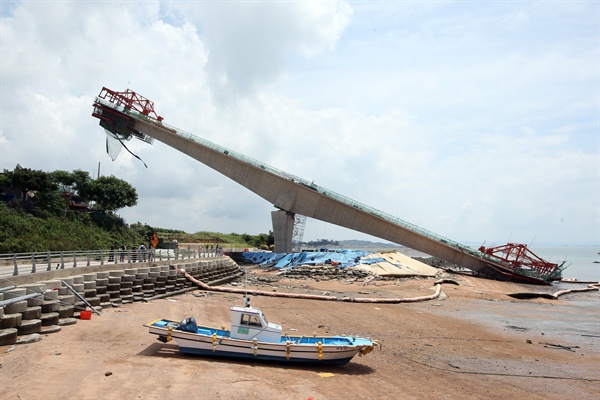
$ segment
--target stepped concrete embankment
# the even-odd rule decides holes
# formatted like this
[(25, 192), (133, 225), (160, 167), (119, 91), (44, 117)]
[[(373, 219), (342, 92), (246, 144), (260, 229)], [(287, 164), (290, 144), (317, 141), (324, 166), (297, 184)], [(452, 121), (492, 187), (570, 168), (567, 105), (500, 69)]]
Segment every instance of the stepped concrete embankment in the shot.
[(10, 303), (0, 308), (0, 346), (18, 343), (21, 337), (43, 333), (51, 333), (60, 331), (62, 326), (74, 324), (80, 316), (80, 312), (91, 307), (98, 311), (107, 308), (155, 297), (178, 293), (187, 288), (191, 288), (192, 284), (181, 275), (177, 274), (178, 268), (183, 268), (195, 278), (208, 284), (221, 284), (232, 280), (242, 274), (240, 267), (230, 258), (226, 256), (205, 259), (168, 261), (148, 263), (134, 263), (73, 268), (56, 270), (12, 277), (8, 279), (0, 278), (0, 301), (14, 299), (33, 294), (38, 295)]

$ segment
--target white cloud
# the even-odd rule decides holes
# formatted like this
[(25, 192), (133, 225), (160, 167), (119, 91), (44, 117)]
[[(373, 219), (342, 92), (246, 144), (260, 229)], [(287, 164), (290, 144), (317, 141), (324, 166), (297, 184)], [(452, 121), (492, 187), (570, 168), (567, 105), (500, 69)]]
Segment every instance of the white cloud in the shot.
[(201, 27), (211, 55), (206, 68), (210, 78), (209, 83), (215, 98), (228, 103), (239, 96), (247, 96), (253, 94), (266, 84), (272, 83), (284, 71), (286, 55), (290, 52), (301, 52), (306, 55), (315, 55), (321, 52), (332, 49), (350, 20), (352, 9), (345, 3), (340, 1), (326, 2), (312, 2), (278, 2), (188, 3), (186, 17)]
[[(515, 241), (591, 242), (598, 239), (598, 73), (597, 6), (590, 3), (386, 3), (308, 2), (165, 2), (141, 3), (65, 2), (18, 2), (12, 7), (2, 6), (0, 168), (12, 169), (16, 165), (45, 170), (83, 170), (113, 174), (134, 184), (140, 196), (139, 206), (121, 211), (126, 220), (175, 229), (257, 233), (269, 230), (271, 205), (205, 166), (160, 143), (127, 142), (127, 146), (148, 164), (148, 168), (124, 151), (114, 163), (105, 155), (103, 131), (91, 116), (93, 99), (103, 86), (116, 90), (132, 89), (155, 102), (157, 112), (169, 123), (435, 232), (459, 240), (496, 242)], [(346, 239), (363, 235), (309, 220), (305, 238)]]

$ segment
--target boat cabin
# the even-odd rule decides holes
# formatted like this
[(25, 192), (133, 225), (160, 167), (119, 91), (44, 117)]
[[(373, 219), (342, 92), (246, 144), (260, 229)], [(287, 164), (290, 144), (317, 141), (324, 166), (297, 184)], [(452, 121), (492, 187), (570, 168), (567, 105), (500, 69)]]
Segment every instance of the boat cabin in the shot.
[(268, 322), (262, 311), (256, 308), (235, 306), (230, 308), (232, 321), (230, 337), (235, 339), (248, 340), (252, 340), (256, 339), (261, 342), (272, 342), (279, 343), (281, 339), (282, 326)]

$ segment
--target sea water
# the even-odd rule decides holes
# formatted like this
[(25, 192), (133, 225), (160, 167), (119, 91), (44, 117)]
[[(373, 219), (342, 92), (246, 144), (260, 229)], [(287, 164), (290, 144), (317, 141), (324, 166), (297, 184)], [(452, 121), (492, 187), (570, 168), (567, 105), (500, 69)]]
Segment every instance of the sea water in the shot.
[[(565, 260), (565, 268), (562, 274), (563, 278), (574, 278), (580, 281), (589, 281), (600, 282), (600, 274), (600, 246), (566, 245), (557, 245), (551, 246), (537, 245), (531, 245), (527, 247), (538, 256), (547, 261), (560, 264)], [(411, 257), (430, 257), (426, 254), (406, 247), (393, 248), (402, 253)], [(376, 251), (371, 248), (370, 251)]]
[[(561, 264), (564, 260), (566, 268), (562, 272), (563, 278), (574, 278), (580, 281), (589, 281), (600, 282), (600, 274), (600, 246), (561, 245), (549, 246), (538, 245), (527, 246), (533, 253), (545, 260), (554, 263)], [(428, 256), (424, 254), (408, 248), (408, 255), (412, 257)], [(404, 252), (402, 249), (398, 251)]]
[(600, 250), (600, 246), (582, 246), (574, 245), (552, 246), (537, 246), (533, 245), (528, 247), (537, 255), (547, 261), (560, 264), (565, 260), (566, 269), (564, 269), (562, 274), (563, 278), (574, 278), (580, 281), (600, 281), (600, 256), (598, 253)]

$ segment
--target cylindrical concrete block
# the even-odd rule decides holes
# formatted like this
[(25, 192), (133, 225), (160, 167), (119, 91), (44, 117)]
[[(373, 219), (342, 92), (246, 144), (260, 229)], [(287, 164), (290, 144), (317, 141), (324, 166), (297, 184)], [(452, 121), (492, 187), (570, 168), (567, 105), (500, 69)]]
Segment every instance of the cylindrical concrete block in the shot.
[(41, 307), (42, 307), (42, 313), (47, 313), (54, 312), (58, 311), (58, 310), (60, 306), (59, 300), (51, 300), (47, 301), (44, 301), (44, 302)]
[(21, 313), (22, 315), (22, 320), (24, 320), (39, 319), (42, 313), (41, 310), (41, 306), (35, 306), (33, 307), (27, 307), (27, 309)]
[(29, 307), (40, 306), (43, 304), (44, 300), (44, 297), (41, 293), (40, 295), (32, 298), (27, 299), (28, 308)]
[(19, 336), (32, 334), (33, 333), (37, 333), (41, 331), (41, 323), (42, 321), (38, 319), (31, 319), (33, 320), (28, 320), (24, 321), (17, 327), (18, 333)]
[(96, 289), (97, 295), (105, 294), (107, 291), (107, 286), (105, 285), (101, 286), (97, 286)]
[(59, 296), (59, 301), (61, 305), (70, 305), (74, 304), (75, 299), (75, 295), (73, 294), (69, 294), (65, 295)]
[[(72, 285), (74, 282), (73, 283), (73, 278), (71, 277), (64, 277), (66, 278), (62, 278), (61, 281), (62, 281), (68, 284), (68, 285)], [(61, 283), (62, 285), (62, 282)]]
[(46, 287), (48, 286), (44, 283), (33, 283), (31, 284), (27, 284), (22, 286), (22, 288), (25, 288), (27, 294), (36, 293), (42, 293), (43, 291), (50, 290), (54, 290), (54, 288), (53, 287), (49, 288)]
[(96, 282), (95, 280), (93, 281), (84, 281), (84, 289), (95, 289), (96, 287)]
[(44, 284), (44, 289), (49, 290), (55, 290), (61, 287), (63, 285), (62, 284), (61, 280), (57, 279), (55, 280), (51, 280), (40, 282)]
[(20, 325), (22, 321), (22, 313), (10, 314), (5, 313), (0, 319), (0, 329), (3, 329), (14, 328)]
[(5, 306), (5, 312), (8, 314), (20, 313), (24, 312), (27, 308), (28, 304), (27, 300), (24, 300), (12, 303)]
[(98, 278), (96, 281), (96, 285), (97, 287), (101, 286), (105, 286), (109, 283), (109, 279), (107, 278)]
[(61, 319), (64, 318), (72, 317), (74, 313), (74, 305), (64, 305), (60, 307), (59, 308), (58, 312), (60, 320)]
[(40, 318), (41, 322), (41, 326), (49, 326), (58, 324), (59, 320), (59, 313), (57, 312), (52, 312), (54, 313), (49, 313), (43, 314)]
[(84, 283), (75, 283), (72, 285), (72, 289), (76, 291), (77, 293), (82, 294), (84, 293), (85, 287)]
[(26, 295), (28, 291), (24, 288), (16, 288), (4, 292), (4, 300), (7, 300), (15, 298)]
[(134, 286), (132, 281), (130, 282), (121, 282), (120, 287), (121, 289), (126, 288), (130, 288)]
[(18, 334), (18, 330), (14, 328), (8, 328), (6, 329), (0, 329), (0, 346), (4, 346), (11, 345), (16, 343)]
[(87, 274), (83, 274), (84, 282), (95, 281), (97, 278), (97, 274), (95, 273), (85, 273)]
[(44, 299), (45, 300), (53, 300), (58, 299), (59, 293), (59, 291), (57, 290), (48, 290), (43, 293)]

